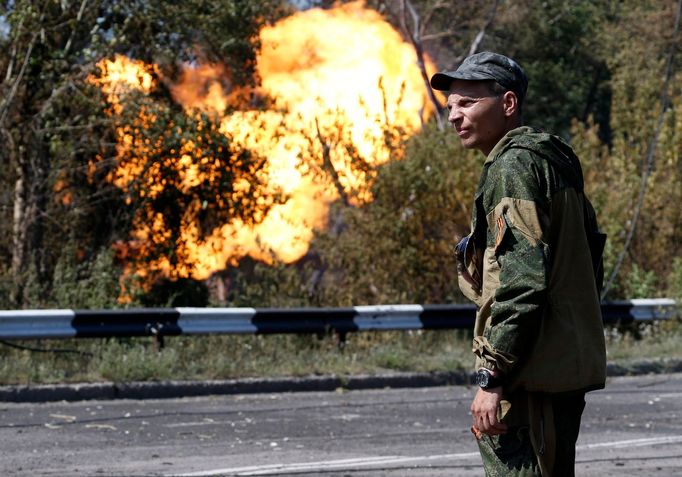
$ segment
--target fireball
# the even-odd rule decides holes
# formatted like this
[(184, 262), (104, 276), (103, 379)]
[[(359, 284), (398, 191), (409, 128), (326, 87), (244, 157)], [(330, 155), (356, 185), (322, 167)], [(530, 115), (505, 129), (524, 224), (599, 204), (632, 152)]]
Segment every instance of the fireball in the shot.
[[(174, 267), (163, 258), (144, 266), (155, 270), (135, 270), (140, 276), (154, 273), (172, 277), (182, 276), (203, 279), (248, 255), (270, 263), (276, 259), (288, 263), (300, 259), (307, 251), (315, 229), (325, 227), (330, 203), (340, 198), (352, 207), (370, 199), (369, 187), (377, 166), (400, 155), (396, 144), (417, 130), (431, 111), (414, 50), (379, 13), (356, 1), (327, 10), (315, 9), (300, 12), (262, 30), (260, 36), (262, 47), (257, 60), (257, 72), (262, 82), (254, 94), (270, 99), (268, 110), (235, 110), (235, 91), (226, 90), (225, 65), (187, 65), (172, 89), (173, 98), (191, 114), (196, 108), (220, 116), (220, 129), (237, 147), (254, 152), (267, 159), (267, 192), (284, 192), (287, 201), (273, 206), (252, 225), (236, 219), (215, 228), (208, 235), (199, 233), (198, 221), (184, 220), (181, 232), (184, 263)], [(155, 87), (150, 74), (154, 67), (119, 56), (101, 63), (102, 76), (96, 80), (112, 105), (112, 114), (119, 114), (121, 106), (116, 98), (120, 88), (135, 88), (146, 94)], [(126, 162), (112, 175), (111, 180), (124, 190), (145, 165)], [(154, 241), (154, 235), (164, 236), (167, 232), (163, 217), (154, 217), (154, 223), (132, 233), (135, 241)], [(184, 154), (179, 162), (188, 185), (197, 178), (198, 171), (190, 154)], [(119, 153), (124, 153), (135, 131), (119, 131)]]

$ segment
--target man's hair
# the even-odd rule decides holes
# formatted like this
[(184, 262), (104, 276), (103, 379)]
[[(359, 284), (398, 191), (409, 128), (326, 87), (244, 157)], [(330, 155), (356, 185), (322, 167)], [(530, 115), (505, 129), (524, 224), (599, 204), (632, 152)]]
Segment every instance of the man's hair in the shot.
[[(490, 93), (496, 96), (500, 96), (509, 91), (513, 91), (501, 85), (494, 80), (487, 80), (483, 81)], [(519, 96), (516, 92), (517, 102), (517, 109), (519, 117), (522, 119), (523, 100)]]

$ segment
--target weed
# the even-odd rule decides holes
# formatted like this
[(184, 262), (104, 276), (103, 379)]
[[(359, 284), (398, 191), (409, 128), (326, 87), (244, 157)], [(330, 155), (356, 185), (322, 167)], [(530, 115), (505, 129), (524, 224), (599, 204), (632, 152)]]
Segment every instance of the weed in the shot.
[[(348, 334), (342, 347), (337, 336), (291, 335), (218, 335), (167, 337), (165, 348), (157, 352), (150, 338), (49, 340), (20, 342), (19, 344), (50, 349), (55, 352), (40, 353), (0, 346), (0, 384), (23, 384), (94, 381), (198, 380), (285, 376), (374, 374), (389, 371), (437, 372), (470, 370), (473, 365), (470, 333), (463, 331), (418, 331), (365, 332)], [(606, 334), (609, 361), (627, 361), (658, 358), (682, 358), (679, 342), (682, 337), (682, 326), (677, 319), (618, 328), (608, 327)], [(75, 352), (55, 351), (66, 348)]]

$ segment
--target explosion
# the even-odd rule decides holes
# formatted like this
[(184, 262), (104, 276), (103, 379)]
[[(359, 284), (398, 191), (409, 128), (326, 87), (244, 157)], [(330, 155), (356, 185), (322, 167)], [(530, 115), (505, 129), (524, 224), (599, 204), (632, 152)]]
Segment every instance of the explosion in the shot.
[[(197, 109), (220, 117), (220, 131), (242, 150), (251, 151), (267, 160), (265, 193), (282, 193), (286, 201), (270, 205), (266, 214), (251, 224), (237, 219), (215, 227), (207, 234), (200, 234), (198, 220), (183, 220), (181, 234), (183, 264), (172, 266), (165, 258), (144, 266), (148, 269), (134, 271), (143, 277), (153, 271), (172, 278), (182, 276), (203, 279), (248, 255), (270, 263), (275, 259), (290, 263), (306, 254), (315, 228), (325, 227), (330, 203), (340, 198), (350, 205), (372, 200), (368, 190), (376, 166), (392, 158), (391, 140), (401, 139), (417, 130), (431, 110), (413, 48), (376, 12), (357, 2), (327, 10), (315, 9), (300, 12), (262, 30), (260, 36), (262, 47), (257, 60), (257, 71), (262, 81), (255, 95), (272, 99), (267, 110), (234, 110), (236, 92), (224, 87), (225, 68), (220, 65), (194, 65), (185, 67), (178, 82), (170, 87), (173, 97), (190, 114)], [(121, 114), (121, 107), (117, 98), (121, 87), (147, 94), (155, 88), (151, 73), (155, 67), (118, 56), (99, 64), (103, 75), (95, 80), (107, 96), (113, 114)], [(197, 163), (199, 145), (191, 141), (174, 165), (183, 179), (178, 187), (191, 184), (202, 172)], [(136, 151), (137, 162), (123, 162), (109, 178), (124, 191), (146, 167), (144, 151)], [(168, 233), (164, 217), (155, 215), (139, 222), (133, 236), (133, 242), (151, 241)], [(138, 129), (119, 130), (118, 154), (130, 154)], [(140, 118), (141, 125), (155, 118)], [(152, 188), (146, 194), (160, 193)]]

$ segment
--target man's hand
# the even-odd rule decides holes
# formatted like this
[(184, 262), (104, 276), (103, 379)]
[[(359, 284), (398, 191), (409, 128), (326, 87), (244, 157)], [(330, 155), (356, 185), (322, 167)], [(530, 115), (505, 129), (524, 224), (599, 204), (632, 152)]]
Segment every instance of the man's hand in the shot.
[(505, 424), (498, 421), (497, 415), (502, 395), (502, 386), (486, 390), (479, 388), (477, 393), (471, 406), (471, 411), (473, 418), (473, 427), (483, 433), (490, 435), (497, 435), (506, 433), (507, 427)]

